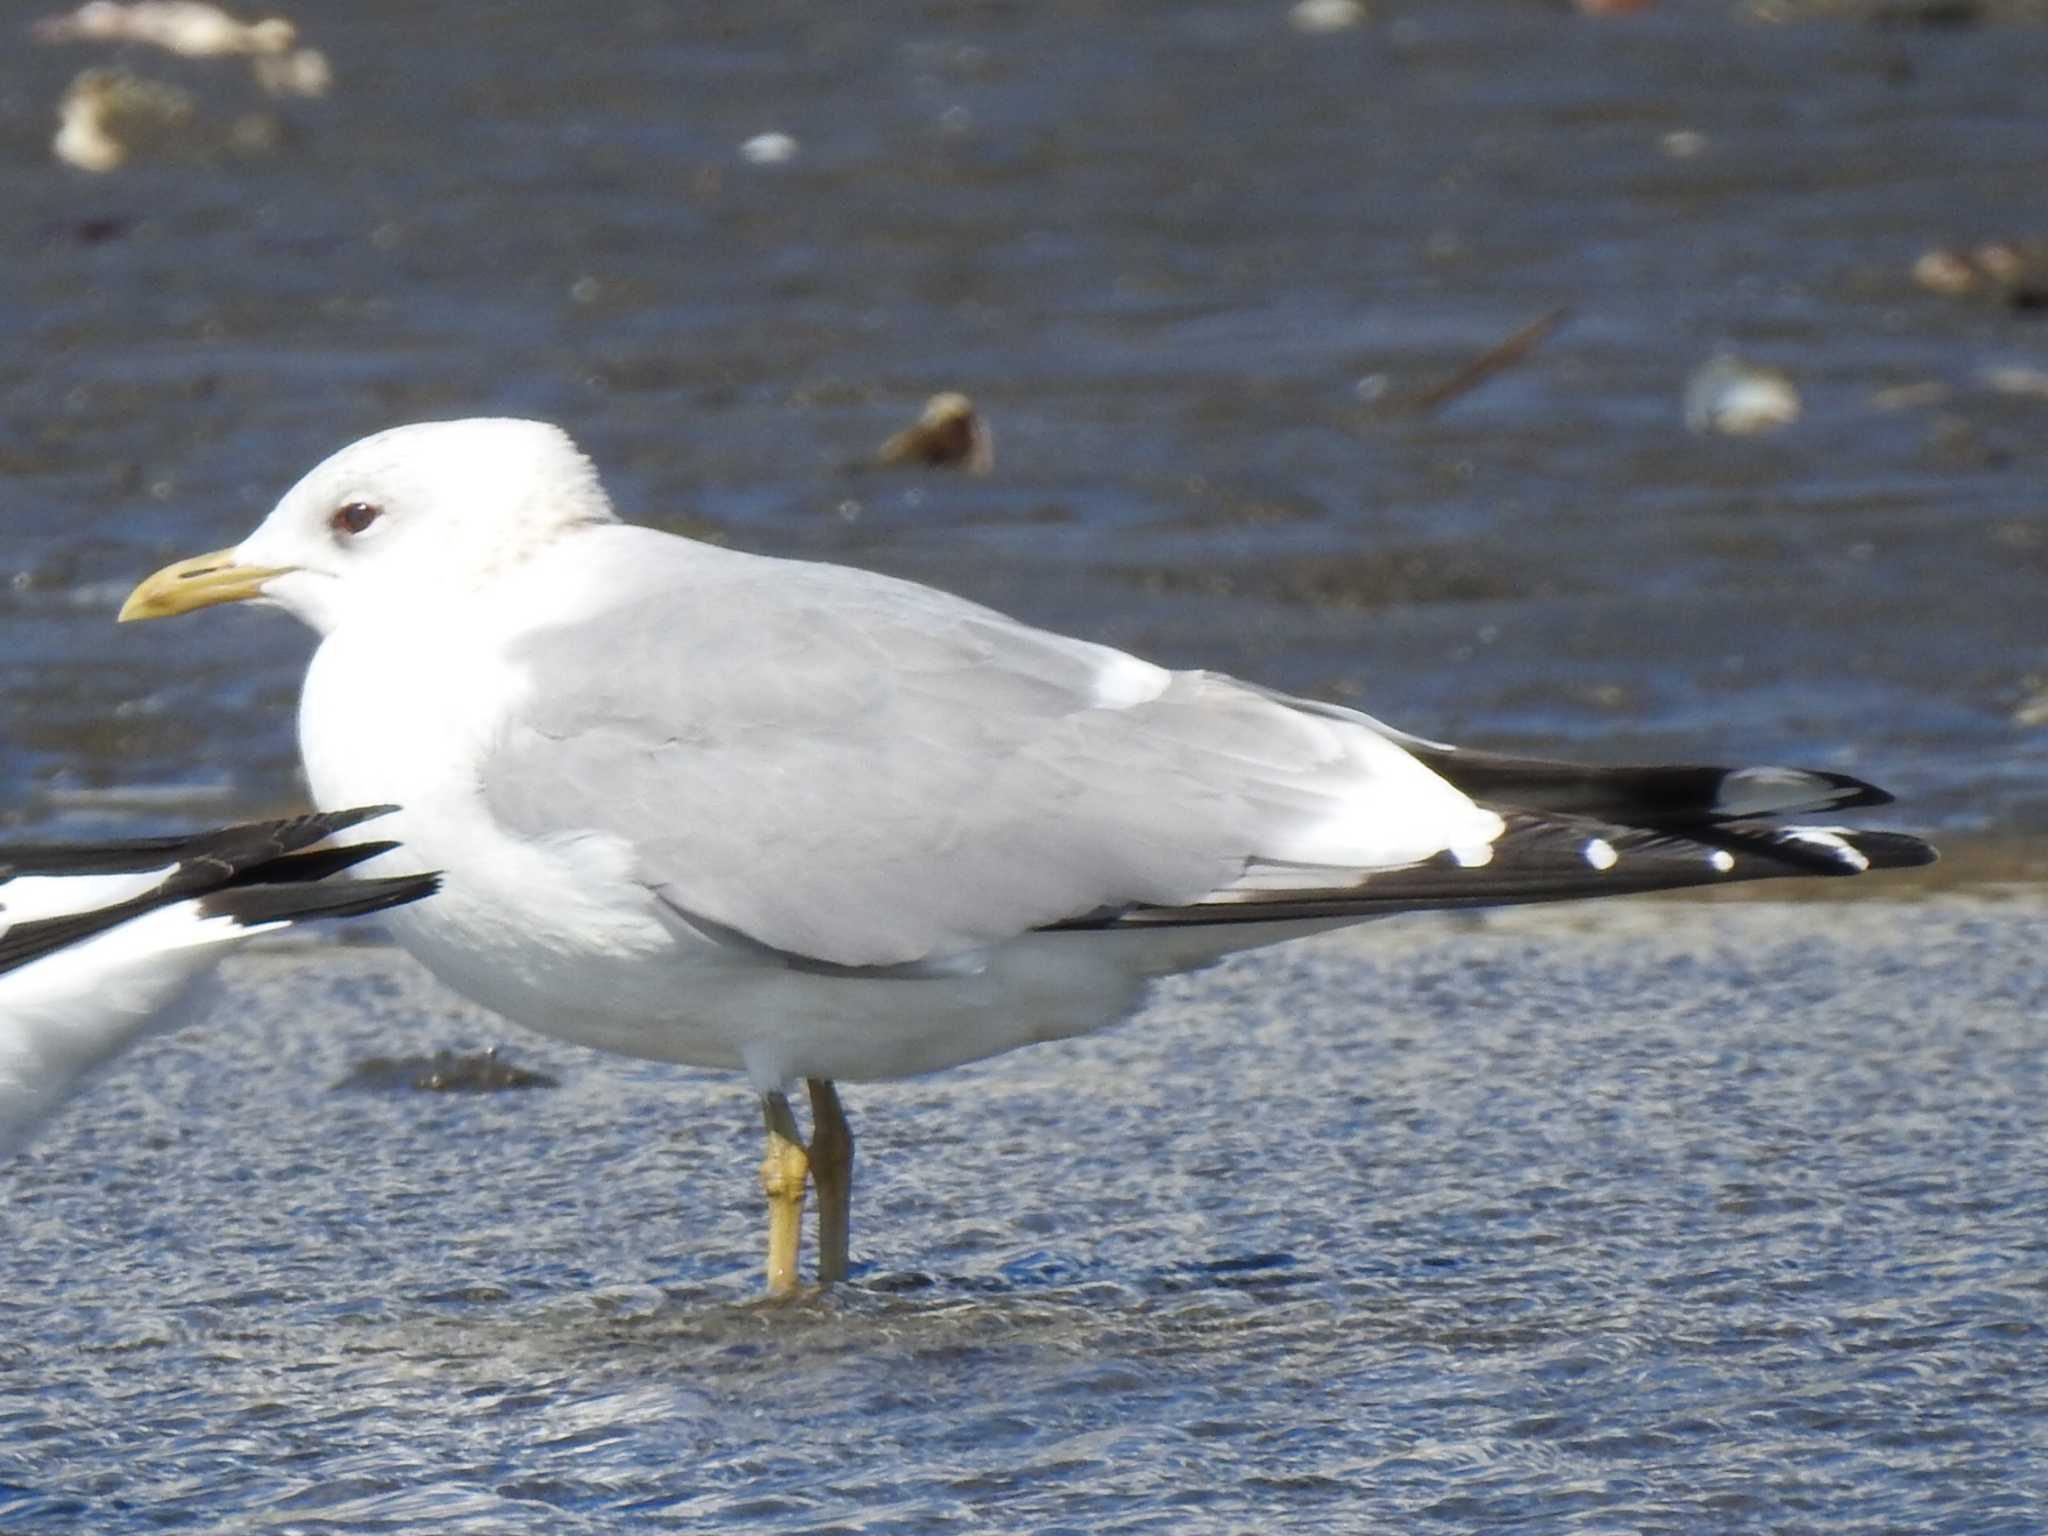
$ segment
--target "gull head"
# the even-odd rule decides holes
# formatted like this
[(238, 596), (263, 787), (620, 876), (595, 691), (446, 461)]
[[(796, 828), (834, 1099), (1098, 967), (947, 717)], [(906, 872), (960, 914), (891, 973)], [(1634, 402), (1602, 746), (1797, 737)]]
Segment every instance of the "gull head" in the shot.
[(547, 423), (506, 419), (472, 419), (401, 426), (361, 440), (332, 455), (300, 480), (250, 536), (237, 546), (166, 566), (138, 585), (123, 605), (120, 621), (165, 617), (227, 602), (256, 601), (283, 607), (324, 635), (357, 619), (382, 619), (429, 610), (486, 586), (575, 528), (616, 520), (591, 464), (564, 431)]

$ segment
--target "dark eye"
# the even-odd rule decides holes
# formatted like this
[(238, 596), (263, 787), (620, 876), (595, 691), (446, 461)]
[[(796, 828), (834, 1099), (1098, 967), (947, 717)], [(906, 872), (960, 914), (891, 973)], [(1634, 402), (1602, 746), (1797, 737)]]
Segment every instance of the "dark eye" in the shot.
[(361, 534), (382, 515), (382, 509), (372, 504), (358, 501), (345, 504), (336, 509), (330, 516), (330, 526), (338, 535), (351, 536)]

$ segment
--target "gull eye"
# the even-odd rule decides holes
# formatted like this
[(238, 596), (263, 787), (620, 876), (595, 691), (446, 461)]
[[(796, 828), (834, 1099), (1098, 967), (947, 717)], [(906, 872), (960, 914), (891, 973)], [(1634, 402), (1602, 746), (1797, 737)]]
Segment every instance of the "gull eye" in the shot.
[(359, 535), (369, 528), (382, 514), (382, 508), (366, 502), (356, 501), (339, 506), (330, 516), (330, 526), (337, 535), (345, 537)]

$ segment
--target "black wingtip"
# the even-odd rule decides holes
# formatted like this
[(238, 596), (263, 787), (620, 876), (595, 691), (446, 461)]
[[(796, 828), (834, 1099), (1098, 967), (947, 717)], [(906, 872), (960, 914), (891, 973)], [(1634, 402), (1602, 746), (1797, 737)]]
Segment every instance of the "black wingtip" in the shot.
[(1816, 770), (1801, 770), (1826, 781), (1841, 791), (1843, 797), (1836, 802), (1837, 807), (1844, 808), (1888, 805), (1894, 803), (1896, 798), (1892, 793), (1873, 783), (1848, 775), (1826, 773)]
[(1836, 877), (1860, 875), (1872, 871), (1919, 867), (1934, 862), (1938, 855), (1930, 843), (1910, 834), (1847, 828), (1763, 823), (1723, 823), (1690, 834), (1704, 844), (1723, 849), (1746, 860), (1761, 858), (1775, 864), (1779, 873)]
[(239, 824), (198, 833), (75, 844), (28, 843), (0, 846), (0, 877), (140, 873), (162, 868), (195, 867), (179, 889), (208, 884), (268, 860), (298, 852), (340, 831), (399, 810), (396, 805), (375, 805)]
[(397, 812), (401, 807), (393, 802), (352, 808), (331, 812), (314, 812), (304, 819), (317, 822), (325, 821), (329, 833)]
[(443, 880), (439, 872), (368, 880), (339, 882), (329, 885), (294, 882), (280, 885), (255, 885), (221, 890), (200, 899), (200, 911), (207, 916), (226, 916), (249, 928), (275, 922), (351, 917), (365, 915), (414, 902), (437, 892)]
[(193, 841), (193, 845), (158, 889), (164, 896), (173, 897), (198, 894), (249, 877), (280, 859), (302, 852), (338, 832), (392, 812), (396, 806), (378, 805), (327, 812), (315, 811), (298, 816), (229, 827)]
[(272, 823), (255, 825), (272, 827), (284, 853), (294, 852), (351, 827), (391, 814), (399, 809), (397, 805), (383, 804), (332, 811), (317, 811)]
[(227, 883), (235, 885), (307, 883), (324, 879), (396, 849), (401, 845), (394, 840), (378, 840), (361, 843), (282, 855), (251, 867)]
[(1724, 796), (1750, 776), (1781, 775), (1787, 780), (1805, 780), (1825, 788), (1825, 793), (1809, 796), (1796, 805), (1760, 807), (1754, 814), (1780, 814), (1818, 809), (1839, 810), (1887, 805), (1895, 802), (1895, 796), (1877, 785), (1853, 776), (1810, 768), (1781, 769), (1739, 769), (1726, 772), (1723, 783)]
[(1448, 852), (1406, 868), (1365, 872), (1351, 885), (1262, 891), (1176, 908), (1134, 908), (1099, 912), (1055, 926), (1061, 928), (1246, 923), (1330, 918), (1353, 919), (1405, 911), (1486, 907), (1614, 896), (1800, 876), (1837, 877), (1924, 866), (1939, 856), (1930, 844), (1910, 834), (1812, 825), (1781, 826), (1766, 822), (1712, 822), (1680, 831), (1651, 827), (1627, 827), (1513, 810), (1503, 812), (1506, 827), (1484, 862), (1465, 861)]
[(1858, 830), (1844, 835), (1869, 861), (1870, 869), (1901, 869), (1929, 866), (1939, 861), (1940, 853), (1935, 846), (1921, 838), (1905, 833)]
[(1591, 817), (1621, 824), (1686, 829), (1713, 823), (1789, 815), (1823, 815), (1892, 803), (1892, 794), (1860, 778), (1827, 770), (1761, 765), (1734, 768), (1688, 764), (1595, 765), (1540, 758), (1518, 758), (1431, 743), (1393, 733), (1395, 741), (1474, 800), (1550, 815)]

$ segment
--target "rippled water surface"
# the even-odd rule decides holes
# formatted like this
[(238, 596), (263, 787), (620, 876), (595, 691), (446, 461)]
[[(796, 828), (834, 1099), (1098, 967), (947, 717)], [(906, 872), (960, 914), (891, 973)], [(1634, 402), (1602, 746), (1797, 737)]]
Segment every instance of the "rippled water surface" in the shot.
[(739, 1084), (511, 1038), (511, 1053), (559, 1087), (467, 1097), (346, 1085), (364, 1054), (505, 1039), (392, 951), (325, 948), (240, 962), (216, 1026), (152, 1045), (8, 1170), (0, 1288), (0, 1520), (25, 1530), (607, 1531), (647, 1524), (803, 1530), (2039, 1531), (2048, 1492), (2048, 1089), (2039, 1042), (2038, 908), (1953, 899), (1906, 906), (1671, 905), (1388, 924), (1248, 959), (1169, 987), (1149, 1014), (1119, 1031), (915, 1083), (849, 1091), (860, 1147), (853, 1288), (827, 1302), (751, 1304), (760, 1240), (754, 1107)]
[[(46, 833), (154, 830), (295, 801), (291, 705), (310, 641), (280, 616), (232, 611), (118, 630), (111, 611), (149, 568), (237, 540), (305, 467), (350, 438), (402, 420), (497, 411), (559, 419), (593, 452), (627, 515), (754, 549), (873, 564), (1156, 655), (1344, 699), (1431, 734), (1562, 753), (1806, 761), (1876, 776), (1951, 848), (2039, 848), (2048, 764), (2048, 320), (1919, 290), (1908, 272), (1929, 246), (2047, 233), (2048, 28), (1745, 24), (1706, 0), (1598, 21), (1531, 0), (1386, 1), (1362, 28), (1304, 36), (1277, 3), (473, 6), (305, 1), (294, 14), (335, 63), (331, 98), (279, 108), (247, 94), (239, 68), (124, 58), (200, 91), (206, 113), (283, 112), (286, 141), (261, 159), (151, 160), (96, 178), (51, 163), (52, 104), (91, 49), (0, 48), (0, 825)], [(560, 1050), (468, 1012), (387, 950), (325, 947), (248, 957), (213, 1027), (151, 1046), (0, 1175), (0, 1529), (607, 1532), (638, 1527), (893, 1531), (2039, 1531), (2048, 1527), (2048, 1092), (2039, 1051), (2041, 887), (1895, 903), (1682, 906), (1387, 925), (1178, 982), (1133, 1026), (928, 1081), (852, 1092), (862, 1157), (853, 1288), (789, 1308), (757, 1307), (756, 1116), (739, 1084)], [(1684, 381), (1722, 346), (1789, 374), (1805, 412), (1774, 436), (1689, 435)], [(997, 433), (990, 477), (853, 468), (942, 388), (971, 392)], [(478, 1095), (422, 1093), (365, 1061), (496, 1044), (558, 1085)], [(1567, 320), (1521, 363), (1434, 413), (1397, 408), (1505, 334), (1561, 305)], [(788, 164), (749, 164), (738, 146), (768, 130), (797, 140)]]
[[(628, 513), (768, 551), (851, 559), (944, 582), (1027, 615), (1155, 653), (1342, 697), (1429, 732), (1621, 753), (1727, 752), (1867, 767), (1943, 825), (2043, 826), (2048, 397), (1996, 388), (2048, 367), (2048, 321), (1918, 290), (1908, 269), (1928, 246), (2048, 230), (2041, 176), (2048, 27), (1755, 26), (1702, 2), (1604, 22), (1517, 0), (1399, 6), (1336, 36), (1297, 34), (1277, 4), (659, 5), (476, 7), (431, 2), (309, 7), (304, 31), (334, 58), (334, 94), (286, 109), (294, 137), (267, 159), (150, 163), (94, 178), (49, 163), (50, 104), (90, 50), (9, 47), (0, 66), (0, 473), (4, 478), (0, 754), (10, 818), (78, 822), (293, 796), (288, 707), (308, 643), (281, 617), (216, 613), (167, 633), (115, 631), (107, 615), (141, 572), (240, 537), (304, 468), (353, 436), (406, 419), (500, 411), (558, 418), (586, 442)], [(847, 471), (939, 388), (971, 392), (995, 423), (998, 472), (985, 480)], [(1688, 374), (1725, 344), (1794, 376), (1805, 418), (1771, 438), (1689, 437), (1678, 403)], [(1432, 416), (1388, 412), (1359, 395), (1412, 393), (1555, 305), (1573, 315), (1528, 361)], [(220, 115), (246, 109), (232, 63), (181, 73)], [(801, 146), (787, 165), (749, 165), (737, 146), (773, 129)]]

